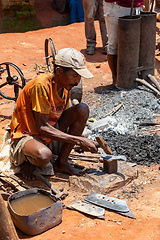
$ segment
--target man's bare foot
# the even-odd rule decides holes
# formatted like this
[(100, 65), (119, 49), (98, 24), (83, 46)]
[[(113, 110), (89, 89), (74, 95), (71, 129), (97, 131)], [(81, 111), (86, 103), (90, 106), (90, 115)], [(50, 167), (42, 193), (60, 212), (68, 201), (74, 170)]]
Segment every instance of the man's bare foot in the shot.
[(35, 178), (34, 174), (33, 173), (35, 169), (35, 166), (33, 165), (29, 162), (26, 162), (22, 163), (20, 167), (21, 167), (21, 172), (22, 176), (26, 179), (30, 179), (34, 180)]
[(66, 173), (70, 175), (75, 175), (79, 176), (81, 175), (81, 171), (77, 169), (75, 169), (72, 165), (71, 166), (68, 162), (64, 164), (60, 164), (59, 161), (56, 161), (53, 167), (54, 167), (54, 171), (57, 172)]

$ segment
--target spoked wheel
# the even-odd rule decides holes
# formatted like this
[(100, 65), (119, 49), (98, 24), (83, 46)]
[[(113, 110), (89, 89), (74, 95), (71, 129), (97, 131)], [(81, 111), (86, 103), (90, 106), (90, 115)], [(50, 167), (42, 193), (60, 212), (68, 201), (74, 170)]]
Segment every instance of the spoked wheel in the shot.
[(23, 88), (25, 85), (25, 80), (24, 76), (22, 72), (15, 64), (9, 62), (5, 62), (0, 64), (0, 94), (2, 97), (7, 99), (16, 101), (16, 100), (18, 97), (19, 93)]
[(55, 47), (51, 38), (47, 39), (45, 41), (45, 56), (46, 62), (49, 72), (53, 72), (54, 70), (54, 63), (56, 52)]

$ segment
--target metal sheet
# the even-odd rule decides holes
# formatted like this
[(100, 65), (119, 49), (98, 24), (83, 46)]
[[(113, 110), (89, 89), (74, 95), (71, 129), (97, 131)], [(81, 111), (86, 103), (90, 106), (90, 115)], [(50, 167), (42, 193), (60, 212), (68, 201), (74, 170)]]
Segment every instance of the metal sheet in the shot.
[(83, 202), (77, 200), (72, 203), (66, 206), (66, 207), (70, 209), (74, 209), (79, 211), (90, 215), (93, 216), (103, 219), (105, 219), (104, 216), (105, 210), (103, 208), (95, 206), (95, 205), (89, 203)]
[(106, 153), (100, 153), (101, 157), (103, 157), (103, 159), (108, 160), (115, 160), (113, 159), (120, 160), (127, 161), (127, 160), (126, 156), (122, 155), (117, 155), (117, 156), (105, 154)]
[(93, 204), (97, 205), (101, 207), (107, 208), (112, 210), (124, 213), (129, 212), (130, 210), (127, 205), (127, 203), (123, 200), (122, 200), (115, 198), (100, 194), (94, 193), (92, 193), (84, 199), (87, 202), (89, 202)]
[(124, 212), (126, 213), (122, 212), (117, 212), (117, 213), (122, 215), (128, 217), (135, 219), (136, 219), (134, 215), (133, 214), (129, 208), (129, 212)]

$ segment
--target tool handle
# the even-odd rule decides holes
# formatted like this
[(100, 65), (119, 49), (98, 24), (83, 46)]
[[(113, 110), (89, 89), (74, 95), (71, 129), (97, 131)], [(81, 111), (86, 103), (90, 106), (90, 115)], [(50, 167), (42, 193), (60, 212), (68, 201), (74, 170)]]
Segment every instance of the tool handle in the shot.
[(97, 143), (98, 141), (99, 147), (101, 147), (103, 149), (106, 154), (112, 154), (112, 150), (110, 148), (107, 143), (102, 137), (98, 136), (97, 138), (96, 136)]

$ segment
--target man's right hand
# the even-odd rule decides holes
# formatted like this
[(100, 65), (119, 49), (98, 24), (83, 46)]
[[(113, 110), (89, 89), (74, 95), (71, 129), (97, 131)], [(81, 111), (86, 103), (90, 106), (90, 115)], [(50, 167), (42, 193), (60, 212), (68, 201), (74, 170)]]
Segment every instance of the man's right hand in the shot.
[(90, 139), (83, 137), (81, 137), (79, 138), (80, 142), (80, 146), (83, 151), (89, 151), (87, 152), (97, 153), (98, 150), (96, 146), (97, 146), (97, 142), (94, 141)]

